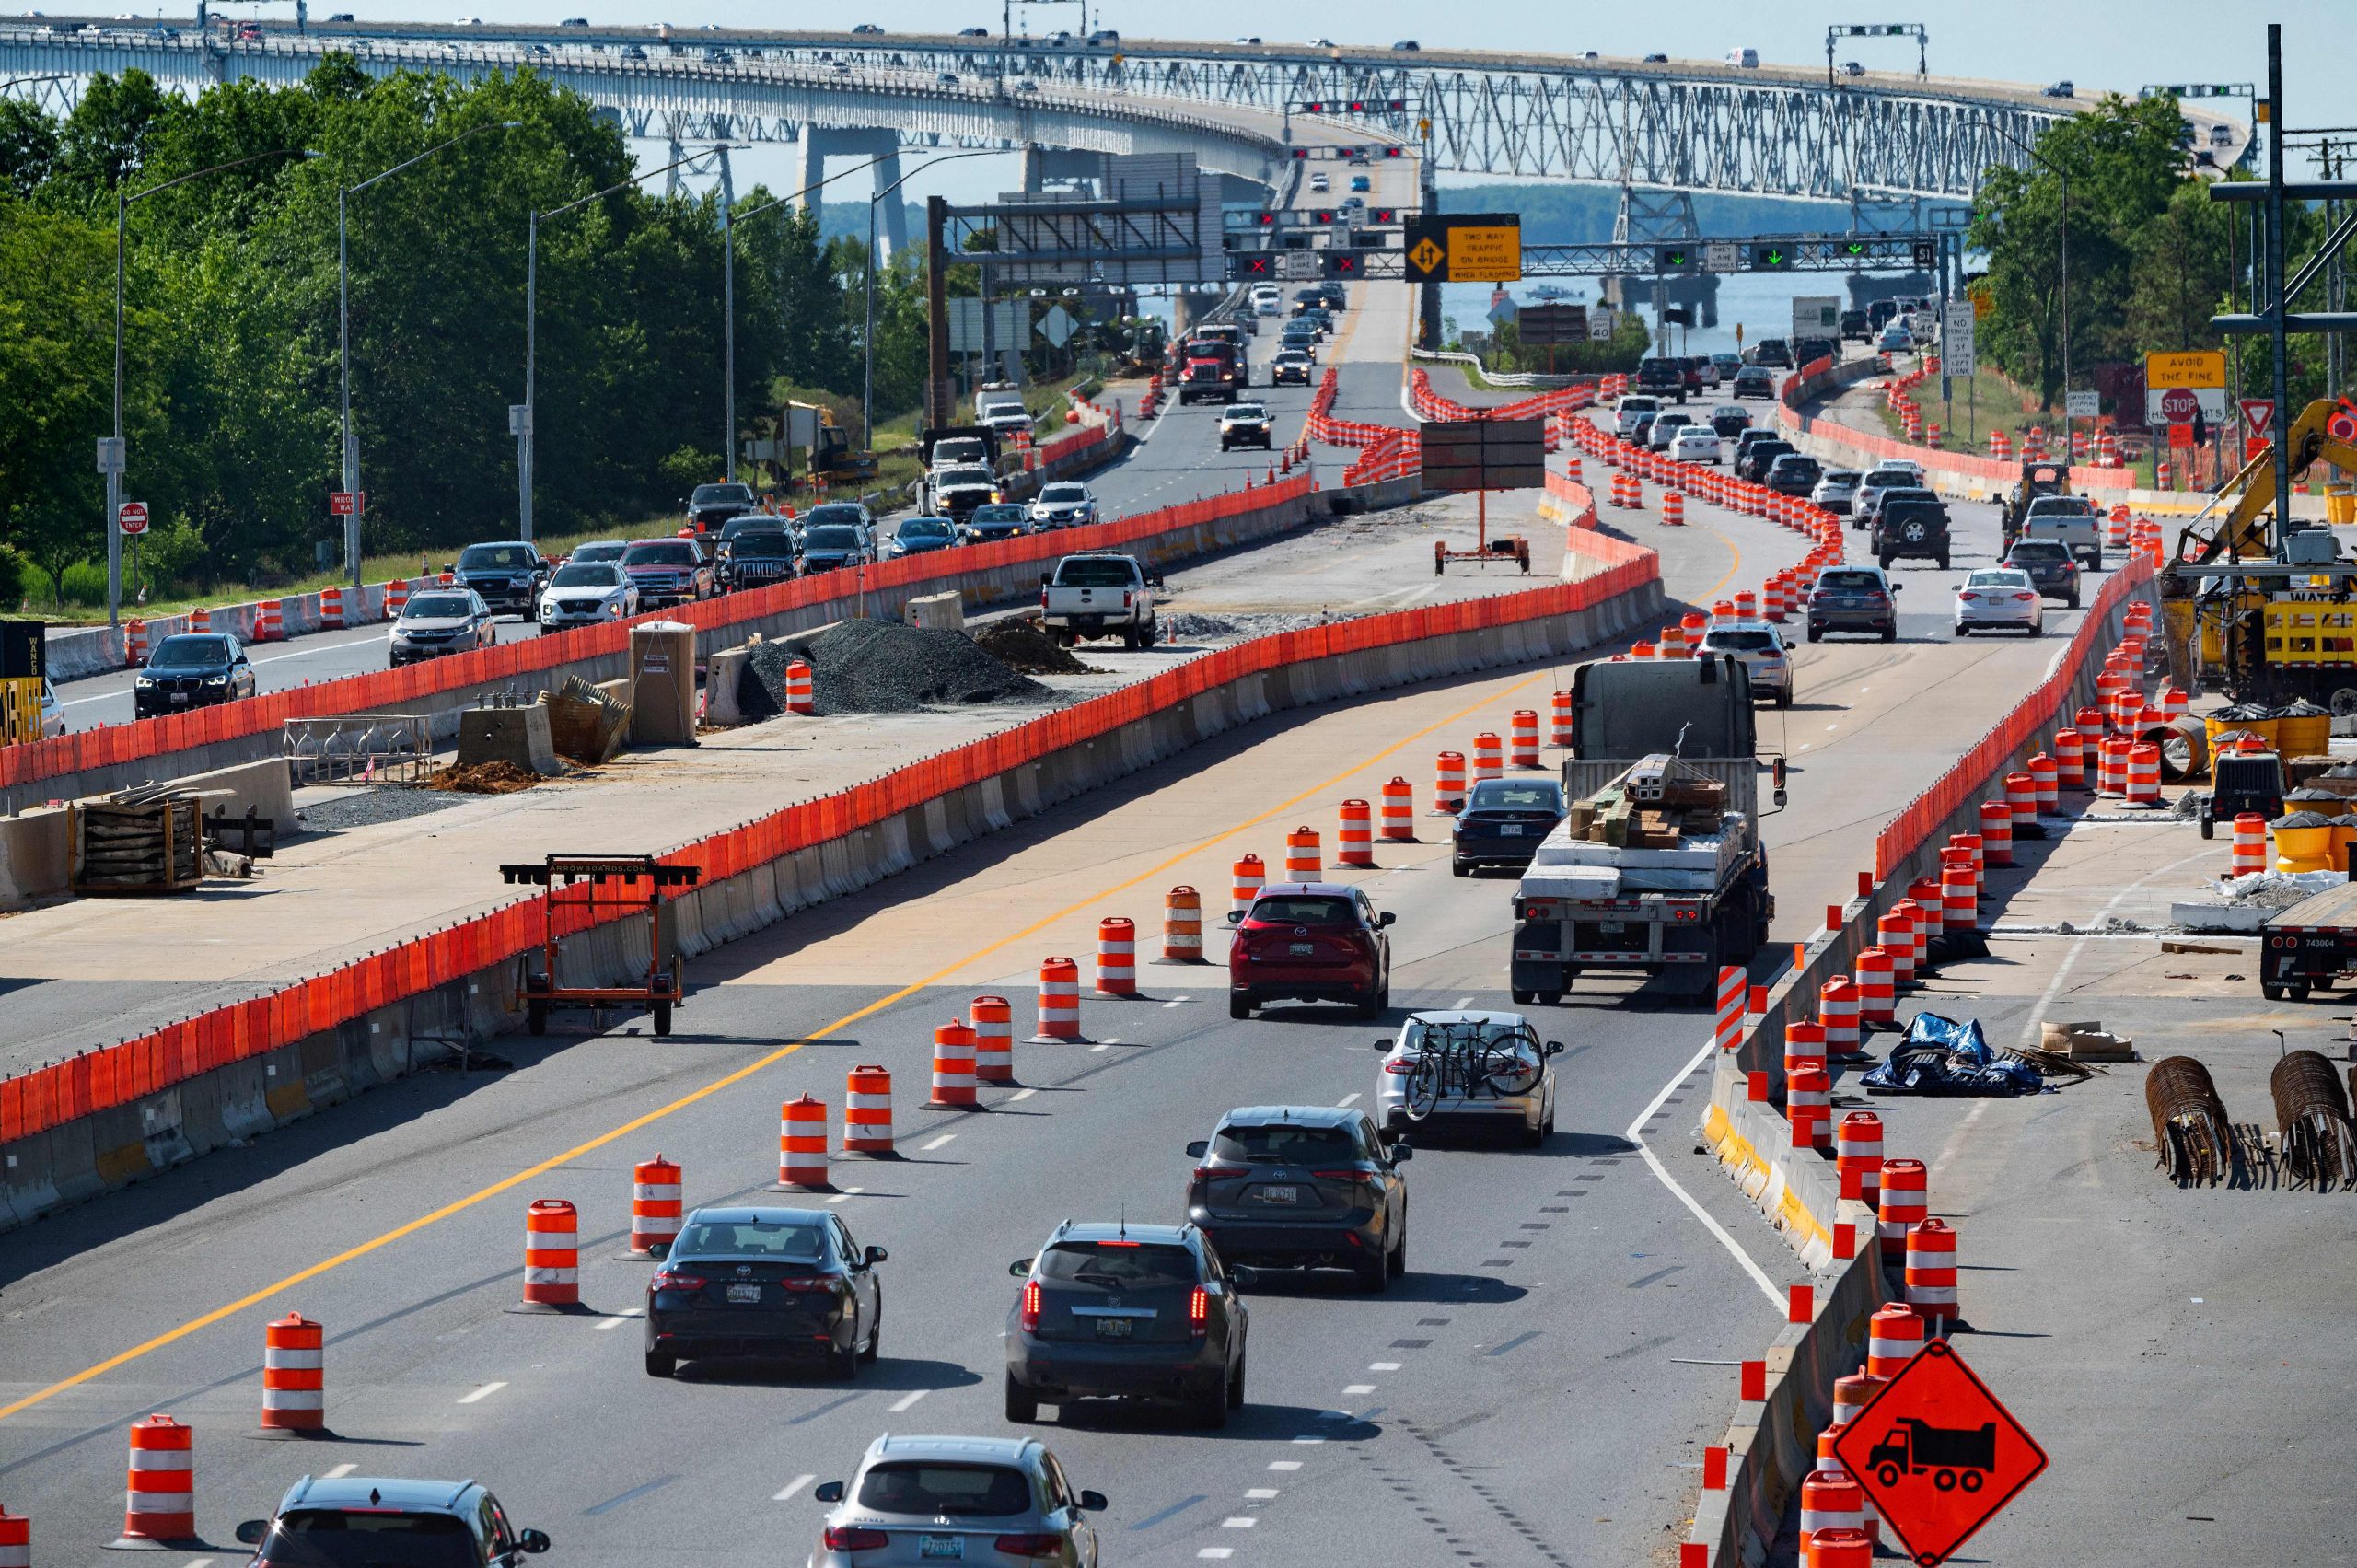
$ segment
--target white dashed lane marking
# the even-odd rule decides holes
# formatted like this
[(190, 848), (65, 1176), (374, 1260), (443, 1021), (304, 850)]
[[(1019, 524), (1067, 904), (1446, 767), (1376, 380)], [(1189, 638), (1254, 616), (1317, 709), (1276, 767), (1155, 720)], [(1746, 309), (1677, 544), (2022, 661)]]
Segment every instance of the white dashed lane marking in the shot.
[(480, 1386), (467, 1395), (461, 1396), (457, 1402), (463, 1404), (470, 1404), (478, 1402), (507, 1386), (506, 1381), (492, 1381)]

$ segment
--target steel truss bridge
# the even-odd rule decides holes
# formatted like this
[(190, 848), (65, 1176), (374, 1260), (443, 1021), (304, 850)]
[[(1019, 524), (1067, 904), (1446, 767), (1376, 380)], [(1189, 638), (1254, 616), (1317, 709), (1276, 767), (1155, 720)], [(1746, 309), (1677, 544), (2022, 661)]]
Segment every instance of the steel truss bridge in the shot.
[[(616, 112), (633, 136), (794, 142), (805, 125), (895, 129), (914, 145), (1044, 145), (1120, 152), (1196, 151), (1203, 167), (1273, 183), (1295, 106), (1317, 101), (1330, 130), (1339, 106), (1366, 100), (1368, 110), (1339, 123), (1420, 146), (1434, 170), (1598, 182), (1631, 189), (1858, 201), (1970, 200), (1986, 168), (2026, 161), (2020, 144), (2079, 107), (2020, 86), (1890, 74), (1833, 79), (1810, 69), (1520, 55), (1135, 41), (1100, 47), (1014, 40), (699, 29), (601, 28), (266, 22), (248, 40), (186, 23), (168, 38), (153, 22), (20, 20), (0, 34), (0, 78), (138, 68), (185, 90), (226, 79), (296, 80), (328, 50), (351, 51), (368, 70), (441, 69), (461, 77), (530, 66)], [(70, 105), (78, 83), (37, 84), (35, 94)]]

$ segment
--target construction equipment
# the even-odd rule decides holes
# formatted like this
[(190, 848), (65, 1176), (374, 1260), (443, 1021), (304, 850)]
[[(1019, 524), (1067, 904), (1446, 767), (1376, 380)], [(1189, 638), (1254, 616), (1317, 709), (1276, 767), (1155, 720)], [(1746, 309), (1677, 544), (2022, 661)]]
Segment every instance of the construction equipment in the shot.
[(42, 739), (45, 727), (42, 697), (45, 670), (45, 627), (39, 621), (0, 621), (0, 747)]
[[(651, 1011), (655, 1037), (670, 1034), (673, 1009), (683, 1003), (683, 976), (663, 890), (698, 885), (701, 867), (660, 864), (653, 855), (550, 855), (540, 864), (506, 864), (500, 870), (506, 885), (536, 884), (546, 889), (541, 961), (535, 970), (527, 956), (517, 994), (532, 1035), (545, 1034), (549, 1012), (561, 1007), (587, 1008), (626, 1007)], [(560, 980), (559, 960), (564, 939), (587, 932), (598, 923), (598, 910), (618, 908), (643, 909), (646, 917), (646, 963), (643, 980), (629, 985), (567, 985)], [(609, 884), (619, 884), (623, 897), (600, 896)]]
[(2068, 463), (2046, 459), (2023, 459), (2020, 478), (2000, 503), (2003, 543), (2008, 550), (2021, 530), (2033, 501), (2047, 496), (2072, 494)]
[[(2171, 648), (2182, 649), (2189, 684), (2225, 690), (2237, 700), (2276, 703), (2304, 697), (2328, 706), (2336, 715), (2357, 714), (2357, 563), (2343, 560), (2331, 529), (2309, 528), (2284, 531), (2280, 547), (2270, 544), (2265, 520), (2277, 500), (2273, 447), (2262, 448), (2221, 487), (2217, 496), (2180, 533), (2177, 549), (2160, 580)], [(2319, 399), (2307, 405), (2282, 434), (2295, 479), (2319, 461), (2357, 477), (2357, 402)]]

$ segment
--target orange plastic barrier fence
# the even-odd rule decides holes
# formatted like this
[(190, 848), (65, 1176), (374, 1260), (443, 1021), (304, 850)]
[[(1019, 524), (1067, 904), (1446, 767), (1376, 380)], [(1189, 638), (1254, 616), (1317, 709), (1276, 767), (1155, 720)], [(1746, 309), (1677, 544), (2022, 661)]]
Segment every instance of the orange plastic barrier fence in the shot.
[[(842, 836), (1062, 749), (1104, 736), (1243, 677), (1286, 666), (1422, 639), (1573, 613), (1659, 578), (1659, 560), (1646, 548), (1601, 534), (1572, 530), (1573, 547), (1608, 563), (1596, 576), (1485, 598), (1431, 606), (1273, 634), (1233, 646), (830, 796), (787, 807), (668, 852), (665, 862), (701, 865), (707, 886), (820, 841)], [(541, 940), (539, 900), (528, 899), (435, 932), (265, 997), (232, 1004), (136, 1039), (0, 1082), (0, 1143), (29, 1136), (77, 1118), (129, 1103), (179, 1081), (286, 1046), (403, 998), (506, 961)], [(559, 931), (584, 931), (593, 923), (588, 909), (559, 900)], [(1169, 509), (1215, 517), (1233, 497)], [(685, 608), (710, 617), (725, 600)], [(1061, 547), (1071, 543), (1067, 530), (1047, 538)], [(411, 667), (390, 674), (406, 678), (432, 667)], [(1144, 520), (1100, 526), (1120, 532)], [(1024, 540), (970, 548), (987, 552)]]

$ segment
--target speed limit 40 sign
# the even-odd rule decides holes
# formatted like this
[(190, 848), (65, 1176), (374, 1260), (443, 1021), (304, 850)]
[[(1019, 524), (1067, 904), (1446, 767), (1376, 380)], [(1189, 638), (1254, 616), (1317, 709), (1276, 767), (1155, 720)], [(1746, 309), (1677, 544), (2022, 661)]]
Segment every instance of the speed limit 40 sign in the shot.
[(145, 532), (149, 523), (149, 512), (145, 504), (134, 501), (126, 501), (120, 505), (118, 514), (118, 528), (124, 536), (136, 536)]

